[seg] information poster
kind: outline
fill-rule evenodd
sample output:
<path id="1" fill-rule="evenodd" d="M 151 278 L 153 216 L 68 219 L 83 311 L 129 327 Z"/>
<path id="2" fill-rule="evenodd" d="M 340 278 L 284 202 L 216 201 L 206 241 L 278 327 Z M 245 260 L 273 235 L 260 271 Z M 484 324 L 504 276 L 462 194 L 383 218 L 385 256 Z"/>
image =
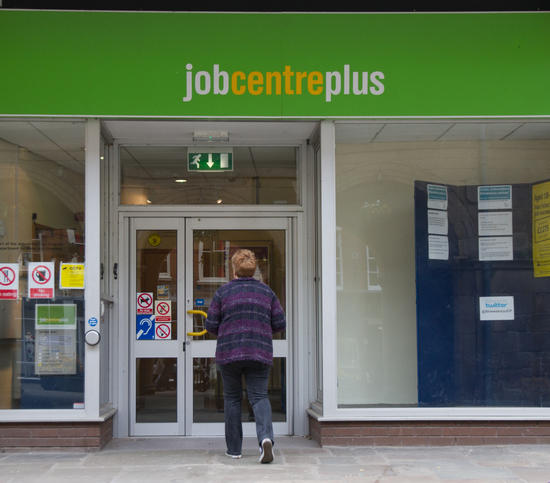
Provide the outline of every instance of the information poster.
<path id="1" fill-rule="evenodd" d="M 76 343 L 77 309 L 76 304 L 37 304 L 35 310 L 35 373 L 39 375 L 59 375 L 76 374 Z"/>
<path id="2" fill-rule="evenodd" d="M 428 234 L 444 235 L 448 235 L 448 218 L 447 211 L 432 210 L 428 210 Z"/>
<path id="3" fill-rule="evenodd" d="M 532 186 L 532 201 L 533 257 L 533 263 L 534 277 L 546 277 L 550 276 L 550 182 L 539 183 Z"/>
<path id="4" fill-rule="evenodd" d="M 495 297 L 479 297 L 480 315 L 480 320 L 514 320 L 515 316 L 514 301 L 514 296 L 499 296 Z"/>
<path id="5" fill-rule="evenodd" d="M 60 263 L 60 282 L 59 289 L 84 289 L 84 263 Z"/>
<path id="6" fill-rule="evenodd" d="M 481 237 L 478 239 L 479 247 L 479 261 L 486 261 L 513 260 L 513 237 L 509 236 L 510 237 Z"/>
<path id="7" fill-rule="evenodd" d="M 427 207 L 431 209 L 447 210 L 448 204 L 448 198 L 447 187 L 442 185 L 438 185 L 428 184 L 427 187 L 427 196 L 428 194 Z"/>
<path id="8" fill-rule="evenodd" d="M 428 255 L 429 259 L 442 260 L 449 260 L 449 245 L 447 236 L 429 235 L 428 238 Z"/>
<path id="9" fill-rule="evenodd" d="M 512 235 L 513 233 L 512 218 L 512 211 L 500 211 L 494 212 L 490 211 L 488 212 L 478 212 L 478 230 L 479 236 L 495 236 Z"/>
<path id="10" fill-rule="evenodd" d="M 481 210 L 508 209 L 512 209 L 512 185 L 491 185 L 489 186 L 478 186 L 478 209 Z"/>

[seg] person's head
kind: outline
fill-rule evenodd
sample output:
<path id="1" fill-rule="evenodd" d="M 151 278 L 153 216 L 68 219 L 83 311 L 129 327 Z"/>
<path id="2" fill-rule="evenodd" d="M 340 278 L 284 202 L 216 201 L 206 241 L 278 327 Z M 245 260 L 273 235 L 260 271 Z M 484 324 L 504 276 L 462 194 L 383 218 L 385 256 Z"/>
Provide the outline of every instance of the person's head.
<path id="1" fill-rule="evenodd" d="M 234 274 L 238 277 L 251 277 L 254 275 L 256 268 L 256 259 L 254 254 L 252 251 L 245 249 L 240 249 L 232 256 L 231 260 Z"/>

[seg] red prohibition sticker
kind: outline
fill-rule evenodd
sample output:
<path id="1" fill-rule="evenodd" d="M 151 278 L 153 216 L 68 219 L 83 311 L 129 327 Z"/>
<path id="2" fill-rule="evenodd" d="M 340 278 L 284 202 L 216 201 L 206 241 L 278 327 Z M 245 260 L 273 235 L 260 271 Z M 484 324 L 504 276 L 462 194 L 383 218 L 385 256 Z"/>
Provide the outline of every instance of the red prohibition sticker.
<path id="1" fill-rule="evenodd" d="M 166 340 L 171 339 L 171 325 L 162 323 L 160 324 L 155 324 L 155 339 L 158 340 Z"/>
<path id="2" fill-rule="evenodd" d="M 16 271 L 10 266 L 5 265 L 0 267 L 0 285 L 5 286 L 10 286 L 14 283 L 16 276 Z"/>
<path id="3" fill-rule="evenodd" d="M 171 322 L 171 301 L 167 300 L 156 300 L 155 303 L 155 320 L 158 322 Z"/>
<path id="4" fill-rule="evenodd" d="M 0 265 L 0 300 L 14 300 L 18 299 L 19 271 L 19 264 L 15 263 L 6 263 Z"/>
<path id="5" fill-rule="evenodd" d="M 54 298 L 54 289 L 55 285 L 54 280 L 55 262 L 30 262 L 28 267 L 30 276 L 28 286 L 28 294 L 29 298 L 37 299 L 40 298 Z"/>
<path id="6" fill-rule="evenodd" d="M 32 271 L 32 278 L 34 283 L 41 284 L 47 284 L 51 278 L 51 273 L 49 268 L 43 265 L 37 265 Z"/>
<path id="7" fill-rule="evenodd" d="M 136 310 L 137 314 L 153 314 L 153 292 L 138 292 L 136 300 Z"/>

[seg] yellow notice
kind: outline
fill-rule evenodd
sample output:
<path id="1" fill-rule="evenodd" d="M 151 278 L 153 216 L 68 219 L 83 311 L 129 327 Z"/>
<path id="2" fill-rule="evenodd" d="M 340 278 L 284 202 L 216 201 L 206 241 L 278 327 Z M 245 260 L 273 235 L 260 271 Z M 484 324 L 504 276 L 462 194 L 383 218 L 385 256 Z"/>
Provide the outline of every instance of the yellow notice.
<path id="1" fill-rule="evenodd" d="M 80 263 L 61 263 L 60 270 L 60 289 L 84 289 L 84 264 Z"/>
<path id="2" fill-rule="evenodd" d="M 546 277 L 550 276 L 550 182 L 545 182 L 537 185 L 533 185 L 532 192 L 532 206 L 533 244 L 533 261 L 534 277 Z"/>

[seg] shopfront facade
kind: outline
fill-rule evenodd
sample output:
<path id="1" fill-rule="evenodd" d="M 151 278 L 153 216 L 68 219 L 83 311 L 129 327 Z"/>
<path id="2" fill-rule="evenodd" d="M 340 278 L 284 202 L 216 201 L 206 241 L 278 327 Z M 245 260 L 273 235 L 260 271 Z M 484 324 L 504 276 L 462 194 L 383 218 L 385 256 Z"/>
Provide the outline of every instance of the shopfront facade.
<path id="1" fill-rule="evenodd" d="M 424 14 L 260 14 L 0 11 L 4 72 L 0 85 L 0 165 L 2 182 L 0 232 L 0 443 L 4 447 L 62 446 L 101 447 L 112 437 L 223 435 L 223 392 L 214 361 L 215 339 L 204 332 L 204 317 L 215 289 L 232 278 L 229 256 L 238 248 L 251 248 L 260 262 L 255 276 L 271 286 L 285 307 L 288 329 L 273 340 L 274 360 L 269 389 L 277 435 L 310 435 L 322 444 L 435 444 L 531 443 L 550 442 L 550 243 L 548 233 L 550 186 L 550 61 L 545 50 L 550 41 L 549 13 Z M 246 434 L 255 434 L 249 406 L 242 406 Z"/>

